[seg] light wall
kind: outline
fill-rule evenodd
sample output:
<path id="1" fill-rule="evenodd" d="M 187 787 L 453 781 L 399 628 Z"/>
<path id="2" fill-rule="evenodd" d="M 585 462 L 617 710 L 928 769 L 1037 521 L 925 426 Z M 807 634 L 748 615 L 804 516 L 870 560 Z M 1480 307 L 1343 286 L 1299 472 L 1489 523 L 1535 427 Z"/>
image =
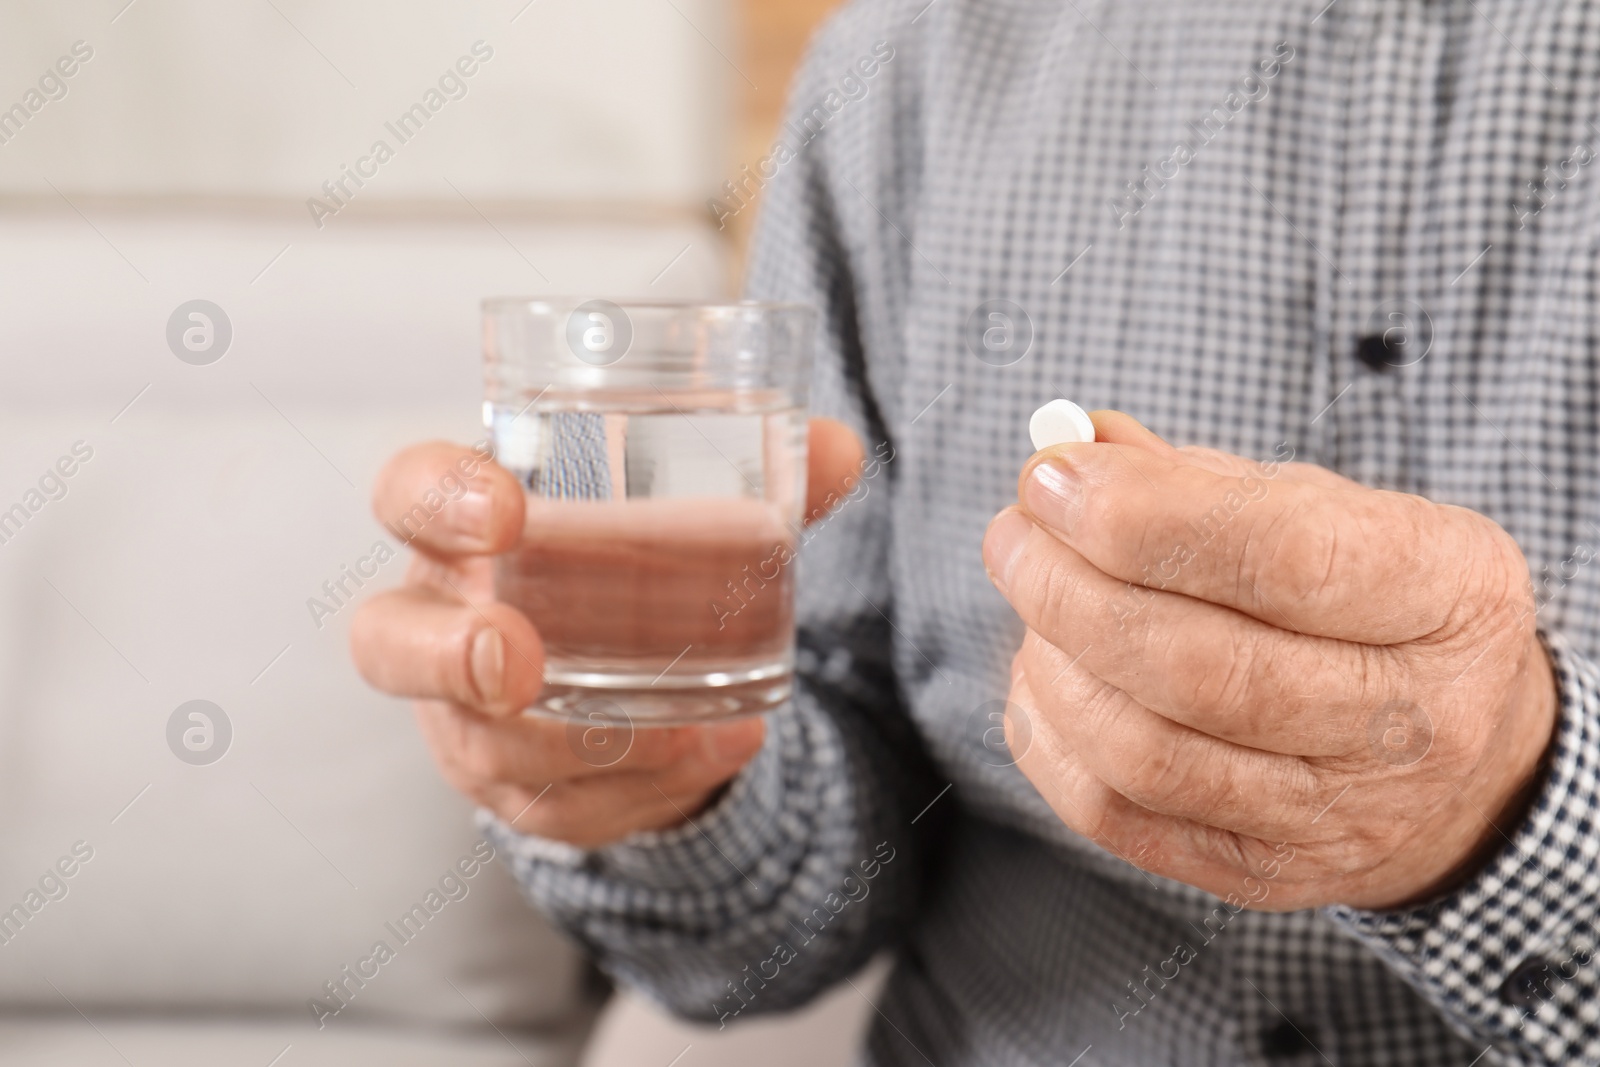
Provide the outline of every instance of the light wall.
<path id="1" fill-rule="evenodd" d="M 302 204 L 385 139 L 395 152 L 351 203 L 490 201 L 703 211 L 707 196 L 721 178 L 734 81 L 729 23 L 721 0 L 289 0 L 100 0 L 66 3 L 8 2 L 0 44 L 0 110 L 19 102 L 79 40 L 94 53 L 66 83 L 66 96 L 44 104 L 0 150 L 0 197 L 124 196 L 256 198 Z M 445 101 L 420 134 L 403 144 L 384 126 L 426 95 L 477 40 L 494 53 L 464 84 L 466 96 Z"/>

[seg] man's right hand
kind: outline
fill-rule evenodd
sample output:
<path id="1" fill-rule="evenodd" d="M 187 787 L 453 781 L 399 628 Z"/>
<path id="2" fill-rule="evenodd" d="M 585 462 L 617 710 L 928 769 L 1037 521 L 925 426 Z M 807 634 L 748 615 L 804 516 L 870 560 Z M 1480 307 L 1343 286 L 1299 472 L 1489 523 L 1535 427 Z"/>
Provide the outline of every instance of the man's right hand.
<path id="1" fill-rule="evenodd" d="M 437 441 L 405 449 L 388 462 L 374 489 L 374 513 L 390 530 L 408 529 L 415 553 L 403 587 L 375 595 L 361 605 L 351 626 L 354 661 L 368 682 L 384 692 L 414 698 L 418 723 L 441 771 L 453 786 L 521 831 L 591 849 L 637 832 L 675 827 L 701 811 L 761 747 L 766 725 L 758 717 L 708 725 L 637 729 L 624 756 L 611 763 L 570 742 L 568 723 L 522 715 L 543 686 L 543 647 L 533 625 L 519 611 L 493 599 L 492 557 L 515 546 L 525 519 L 523 490 L 512 475 L 461 446 Z M 825 514 L 828 502 L 847 493 L 861 470 L 862 446 L 851 430 L 833 420 L 812 419 L 806 516 L 809 521 Z M 415 530 L 400 523 L 430 491 L 447 497 L 441 510 Z M 615 743 L 627 744 L 623 729 Z"/>

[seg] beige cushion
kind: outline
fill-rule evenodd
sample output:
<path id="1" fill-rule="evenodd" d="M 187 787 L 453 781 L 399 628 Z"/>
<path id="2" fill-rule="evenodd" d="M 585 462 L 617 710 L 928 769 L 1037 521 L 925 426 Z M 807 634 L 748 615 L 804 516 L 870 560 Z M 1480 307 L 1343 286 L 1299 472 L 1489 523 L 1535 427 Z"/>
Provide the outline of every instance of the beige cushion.
<path id="1" fill-rule="evenodd" d="M 348 1041 L 401 1041 L 369 1062 L 517 1063 L 485 1023 L 526 1030 L 556 1054 L 585 1031 L 595 996 L 580 955 L 522 902 L 499 864 L 440 883 L 476 845 L 467 803 L 440 782 L 403 702 L 369 692 L 347 661 L 348 605 L 318 626 L 306 603 L 385 536 L 368 513 L 368 487 L 384 459 L 401 444 L 435 435 L 470 441 L 479 431 L 478 296 L 529 288 L 527 265 L 480 223 L 347 228 L 284 258 L 253 286 L 249 280 L 281 245 L 269 225 L 127 216 L 95 220 L 150 280 L 148 287 L 92 230 L 74 218 L 0 221 L 0 278 L 12 310 L 0 323 L 7 387 L 0 395 L 0 512 L 18 502 L 81 440 L 64 497 L 46 502 L 0 548 L 0 912 L 21 903 L 79 842 L 94 855 L 44 887 L 54 895 L 0 944 L 0 1014 L 60 1022 L 0 1029 L 0 1048 L 26 1040 L 68 1062 L 96 1039 L 78 1011 L 110 1034 L 125 1023 L 133 1062 L 262 1062 L 292 1041 L 295 1064 L 370 1061 L 336 1052 Z M 575 288 L 707 294 L 722 277 L 714 242 L 697 230 L 506 226 L 506 236 Z M 223 305 L 234 325 L 232 348 L 212 366 L 183 364 L 166 347 L 165 307 L 201 294 Z M 232 741 L 219 762 L 191 766 L 169 747 L 168 720 L 182 703 L 212 700 L 231 721 Z M 306 1003 L 382 941 L 396 952 L 323 1030 Z M 196 1017 L 271 1020 L 257 1037 L 173 1022 Z M 392 927 L 433 891 L 436 914 L 403 946 Z M 360 595 L 401 580 L 404 557 L 385 562 Z M 462 1055 L 429 1059 L 430 1048 L 462 1026 Z"/>
<path id="2" fill-rule="evenodd" d="M 36 1067 L 122 1067 L 129 1063 L 167 1067 L 216 1067 L 227 1064 L 244 1064 L 259 1067 L 351 1067 L 358 1064 L 391 1067 L 552 1067 L 577 1061 L 577 1042 L 517 1031 L 429 1034 L 383 1026 L 359 1025 L 309 1035 L 294 1027 L 260 1022 L 221 1023 L 193 1019 L 165 1022 L 119 1017 L 95 1019 L 93 1026 L 76 1015 L 54 1020 L 0 1020 L 0 1042 L 8 1061 Z"/>

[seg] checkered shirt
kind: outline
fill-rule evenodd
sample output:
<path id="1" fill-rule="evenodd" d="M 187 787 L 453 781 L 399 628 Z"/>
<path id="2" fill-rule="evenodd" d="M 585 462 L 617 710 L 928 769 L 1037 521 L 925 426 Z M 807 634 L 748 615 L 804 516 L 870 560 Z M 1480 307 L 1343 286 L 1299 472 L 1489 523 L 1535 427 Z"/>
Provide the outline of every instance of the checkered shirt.
<path id="1" fill-rule="evenodd" d="M 1339 1066 L 1600 1063 L 1600 613 L 1600 164 L 1600 4 L 1574 0 L 856 0 L 819 35 L 794 91 L 787 147 L 749 170 L 767 185 L 750 286 L 754 297 L 813 302 L 825 316 L 813 404 L 894 453 L 802 552 L 799 694 L 772 722 L 767 745 L 715 806 L 688 826 L 584 853 L 491 827 L 532 900 L 588 944 L 611 973 L 686 1015 L 728 1022 L 806 1002 L 888 947 L 896 962 L 862 1054 L 871 1065 L 1335 1064 Z M 1068 831 L 997 745 L 993 703 L 1004 699 L 1021 625 L 985 576 L 979 547 L 988 519 L 1013 499 L 1031 411 L 1053 396 L 1128 411 L 1168 439 L 1266 459 L 1282 448 L 1356 479 L 1480 510 L 1512 532 L 1529 558 L 1563 703 L 1538 799 L 1487 867 L 1444 898 L 1404 911 L 1219 912 L 1216 898 L 1140 872 Z"/>

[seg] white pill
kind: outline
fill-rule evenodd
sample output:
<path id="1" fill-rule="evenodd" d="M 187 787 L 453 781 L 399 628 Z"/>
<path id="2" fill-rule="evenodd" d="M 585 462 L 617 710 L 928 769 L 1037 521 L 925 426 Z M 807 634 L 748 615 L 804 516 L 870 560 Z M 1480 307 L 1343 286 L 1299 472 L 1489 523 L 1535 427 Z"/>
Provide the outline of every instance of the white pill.
<path id="1" fill-rule="evenodd" d="M 1037 409 L 1030 418 L 1029 431 L 1032 442 L 1036 450 L 1056 445 L 1070 443 L 1087 443 L 1095 441 L 1095 428 L 1087 413 L 1073 402 L 1063 399 L 1055 399 Z"/>

